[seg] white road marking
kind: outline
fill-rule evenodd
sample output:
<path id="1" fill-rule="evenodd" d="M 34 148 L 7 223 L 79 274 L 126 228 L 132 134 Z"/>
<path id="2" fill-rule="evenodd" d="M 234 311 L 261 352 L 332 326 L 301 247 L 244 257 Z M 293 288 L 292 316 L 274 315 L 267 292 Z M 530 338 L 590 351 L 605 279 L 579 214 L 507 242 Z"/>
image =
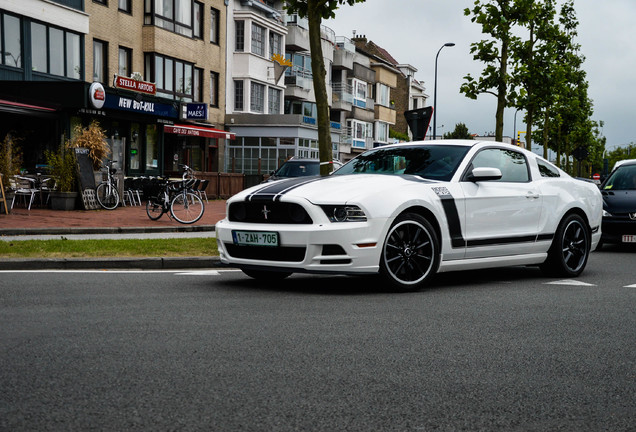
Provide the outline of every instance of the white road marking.
<path id="1" fill-rule="evenodd" d="M 624 286 L 624 288 L 636 288 L 636 284 L 634 284 L 630 285 Z"/>
<path id="2" fill-rule="evenodd" d="M 559 285 L 578 286 L 597 286 L 594 284 L 592 284 L 580 281 L 574 280 L 562 280 L 560 281 L 547 282 L 543 284 L 552 285 Z"/>
<path id="3" fill-rule="evenodd" d="M 146 274 L 151 273 L 171 273 L 177 275 L 204 275 L 217 276 L 222 273 L 231 272 L 238 272 L 241 271 L 236 269 L 218 270 L 202 270 L 192 271 L 183 269 L 181 270 L 173 270 L 163 269 L 151 270 L 133 269 L 125 270 L 103 269 L 53 269 L 49 270 L 43 269 L 38 270 L 0 270 L 0 273 L 104 273 L 125 274 L 142 273 Z"/>

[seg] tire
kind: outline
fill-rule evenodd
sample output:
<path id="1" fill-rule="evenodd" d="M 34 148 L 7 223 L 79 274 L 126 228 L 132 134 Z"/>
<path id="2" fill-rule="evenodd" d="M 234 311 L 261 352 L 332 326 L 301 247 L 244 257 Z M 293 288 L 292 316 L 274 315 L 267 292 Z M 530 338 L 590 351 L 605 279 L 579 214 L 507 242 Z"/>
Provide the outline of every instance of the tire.
<path id="1" fill-rule="evenodd" d="M 184 197 L 184 193 L 178 193 L 173 199 L 170 206 L 170 211 L 173 218 L 179 222 L 185 224 L 191 224 L 197 221 L 202 217 L 204 210 L 204 206 L 202 200 L 196 195 L 192 193 L 186 193 Z"/>
<path id="2" fill-rule="evenodd" d="M 147 200 L 146 207 L 146 212 L 148 216 L 152 221 L 157 220 L 161 218 L 164 212 L 163 205 L 151 198 Z"/>
<path id="3" fill-rule="evenodd" d="M 439 264 L 440 256 L 440 247 L 436 232 L 430 222 L 420 215 L 412 213 L 406 213 L 398 217 L 393 223 L 387 235 L 381 252 L 380 265 L 380 273 L 395 291 L 403 292 L 416 290 L 422 288 L 436 272 Z"/>
<path id="4" fill-rule="evenodd" d="M 548 252 L 548 257 L 545 262 L 541 265 L 541 269 L 547 274 L 552 276 L 571 277 L 576 277 L 583 271 L 587 263 L 590 251 L 591 241 L 588 228 L 582 217 L 576 214 L 571 214 L 563 219 L 558 227 L 552 244 Z"/>
<path id="5" fill-rule="evenodd" d="M 109 187 L 108 183 L 101 183 L 96 190 L 96 197 L 98 202 L 103 208 L 108 210 L 112 210 L 116 209 L 119 204 L 120 200 L 119 195 L 117 189 L 113 186 Z"/>
<path id="6" fill-rule="evenodd" d="M 290 276 L 293 272 L 282 272 L 261 270 L 245 269 L 241 269 L 243 273 L 252 278 L 258 280 L 271 282 L 276 281 L 282 280 Z"/>

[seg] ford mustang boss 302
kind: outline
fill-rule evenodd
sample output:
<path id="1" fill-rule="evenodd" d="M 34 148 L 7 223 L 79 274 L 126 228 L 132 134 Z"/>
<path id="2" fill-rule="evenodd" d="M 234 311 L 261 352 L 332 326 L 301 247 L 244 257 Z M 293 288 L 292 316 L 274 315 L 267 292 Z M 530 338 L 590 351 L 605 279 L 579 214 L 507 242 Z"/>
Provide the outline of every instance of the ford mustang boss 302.
<path id="1" fill-rule="evenodd" d="M 259 279 L 284 278 L 296 272 L 352 274 L 380 274 L 397 292 L 420 289 L 438 272 L 507 266 L 538 265 L 548 273 L 564 277 L 575 277 L 584 270 L 591 250 L 595 248 L 601 236 L 602 196 L 596 185 L 576 179 L 532 152 L 503 143 L 463 140 L 439 140 L 414 142 L 383 146 L 366 151 L 350 161 L 329 176 L 289 179 L 258 185 L 241 192 L 227 200 L 227 216 L 215 226 L 221 262 L 239 268 L 248 276 Z"/>

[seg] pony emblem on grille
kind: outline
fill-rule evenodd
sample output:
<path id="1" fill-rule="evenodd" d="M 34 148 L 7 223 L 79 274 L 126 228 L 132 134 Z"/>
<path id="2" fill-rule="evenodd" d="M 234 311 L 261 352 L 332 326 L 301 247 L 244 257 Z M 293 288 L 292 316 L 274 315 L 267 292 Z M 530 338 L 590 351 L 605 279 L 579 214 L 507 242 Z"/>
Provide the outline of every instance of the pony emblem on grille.
<path id="1" fill-rule="evenodd" d="M 269 219 L 268 218 L 268 214 L 271 213 L 271 210 L 268 210 L 266 204 L 265 206 L 264 204 L 263 209 L 261 212 L 263 215 L 265 220 Z"/>

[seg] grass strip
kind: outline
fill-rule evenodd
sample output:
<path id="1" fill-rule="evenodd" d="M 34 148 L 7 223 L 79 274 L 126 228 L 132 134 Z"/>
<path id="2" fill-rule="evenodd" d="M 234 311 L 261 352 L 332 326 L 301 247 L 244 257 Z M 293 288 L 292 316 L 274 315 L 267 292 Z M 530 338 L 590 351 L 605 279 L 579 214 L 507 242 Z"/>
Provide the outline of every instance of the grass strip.
<path id="1" fill-rule="evenodd" d="M 117 240 L 101 239 L 71 240 L 62 238 L 53 240 L 38 240 L 0 241 L 0 258 L 65 258 L 76 257 L 80 258 L 101 257 L 155 257 L 178 256 L 218 256 L 216 238 L 148 239 L 125 239 Z"/>

